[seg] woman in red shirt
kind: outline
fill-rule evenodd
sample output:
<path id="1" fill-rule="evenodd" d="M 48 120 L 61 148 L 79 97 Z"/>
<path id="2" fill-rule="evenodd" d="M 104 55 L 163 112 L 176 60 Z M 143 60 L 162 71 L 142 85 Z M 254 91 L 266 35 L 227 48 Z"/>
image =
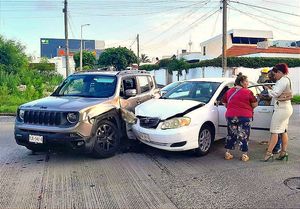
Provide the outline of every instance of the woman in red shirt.
<path id="1" fill-rule="evenodd" d="M 253 116 L 253 109 L 258 105 L 257 100 L 251 91 L 247 88 L 249 84 L 247 76 L 243 75 L 239 73 L 235 81 L 235 87 L 234 87 L 227 91 L 223 98 L 223 102 L 227 109 L 225 116 L 226 116 L 228 128 L 228 135 L 226 139 L 226 143 L 225 148 L 227 149 L 225 153 L 225 159 L 228 160 L 232 159 L 233 157 L 229 150 L 233 150 L 237 142 L 239 143 L 240 149 L 243 153 L 241 159 L 241 160 L 245 162 L 249 160 L 248 151 L 248 143 L 250 132 L 250 121 Z"/>

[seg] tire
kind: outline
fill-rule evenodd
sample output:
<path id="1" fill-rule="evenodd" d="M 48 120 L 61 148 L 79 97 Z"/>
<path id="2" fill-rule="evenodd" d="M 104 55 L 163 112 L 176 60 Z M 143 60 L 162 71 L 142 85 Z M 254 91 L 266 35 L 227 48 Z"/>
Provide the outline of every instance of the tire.
<path id="1" fill-rule="evenodd" d="M 116 125 L 110 121 L 106 120 L 101 120 L 98 124 L 95 133 L 93 137 L 94 139 L 94 145 L 93 149 L 92 154 L 95 158 L 106 158 L 114 156 L 119 149 L 120 147 L 120 134 L 118 129 Z"/>
<path id="2" fill-rule="evenodd" d="M 203 156 L 207 154 L 208 154 L 214 140 L 213 132 L 211 127 L 207 125 L 203 125 L 205 126 L 202 126 L 200 131 L 199 134 L 198 141 L 199 147 L 195 149 L 195 152 L 196 156 Z"/>

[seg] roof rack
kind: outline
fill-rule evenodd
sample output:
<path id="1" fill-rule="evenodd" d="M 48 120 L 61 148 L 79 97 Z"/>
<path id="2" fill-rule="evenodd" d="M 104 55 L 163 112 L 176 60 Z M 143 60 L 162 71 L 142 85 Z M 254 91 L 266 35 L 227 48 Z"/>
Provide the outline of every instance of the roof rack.
<path id="1" fill-rule="evenodd" d="M 100 68 L 93 69 L 87 70 L 77 71 L 73 74 L 79 73 L 90 72 L 118 72 L 116 70 L 112 70 L 112 68 L 108 67 L 104 67 Z"/>
<path id="2" fill-rule="evenodd" d="M 139 73 L 144 74 L 148 74 L 150 73 L 144 70 L 122 70 L 124 71 L 120 71 L 116 74 L 118 75 L 131 74 L 135 74 Z"/>

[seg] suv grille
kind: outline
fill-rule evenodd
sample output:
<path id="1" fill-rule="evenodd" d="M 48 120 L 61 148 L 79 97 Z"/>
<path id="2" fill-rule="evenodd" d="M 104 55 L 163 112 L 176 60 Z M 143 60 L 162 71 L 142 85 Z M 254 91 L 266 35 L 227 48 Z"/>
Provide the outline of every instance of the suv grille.
<path id="1" fill-rule="evenodd" d="M 63 114 L 62 112 L 53 112 L 39 111 L 35 111 L 29 110 L 31 111 L 25 111 L 24 116 L 24 123 L 30 124 L 49 125 L 61 125 Z"/>
<path id="2" fill-rule="evenodd" d="M 146 128 L 153 128 L 153 129 L 157 128 L 158 124 L 159 124 L 160 120 L 159 118 L 155 118 L 147 117 L 138 116 L 138 117 L 140 121 L 140 126 Z"/>

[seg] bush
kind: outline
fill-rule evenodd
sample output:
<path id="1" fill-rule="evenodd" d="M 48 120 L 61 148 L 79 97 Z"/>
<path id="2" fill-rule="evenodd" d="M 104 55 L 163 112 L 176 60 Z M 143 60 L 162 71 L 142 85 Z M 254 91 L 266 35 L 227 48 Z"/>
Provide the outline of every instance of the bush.
<path id="1" fill-rule="evenodd" d="M 300 104 L 300 95 L 295 95 L 292 99 L 292 103 L 296 104 Z"/>
<path id="2" fill-rule="evenodd" d="M 275 58 L 255 57 L 227 57 L 228 67 L 240 67 L 255 68 L 270 67 L 275 65 L 279 63 L 286 63 L 290 67 L 300 67 L 300 59 L 296 58 Z M 182 69 L 182 65 L 177 65 L 177 67 L 174 67 L 174 63 L 179 62 L 175 60 L 177 59 L 162 59 L 158 65 L 151 65 L 153 66 L 145 65 L 141 66 L 140 69 L 144 70 L 157 70 L 160 68 L 164 68 L 168 69 L 172 71 L 177 71 Z M 204 60 L 197 63 L 187 63 L 186 61 L 186 67 L 189 69 L 200 67 L 222 67 L 222 59 L 223 58 L 219 57 L 214 59 L 208 60 Z"/>

